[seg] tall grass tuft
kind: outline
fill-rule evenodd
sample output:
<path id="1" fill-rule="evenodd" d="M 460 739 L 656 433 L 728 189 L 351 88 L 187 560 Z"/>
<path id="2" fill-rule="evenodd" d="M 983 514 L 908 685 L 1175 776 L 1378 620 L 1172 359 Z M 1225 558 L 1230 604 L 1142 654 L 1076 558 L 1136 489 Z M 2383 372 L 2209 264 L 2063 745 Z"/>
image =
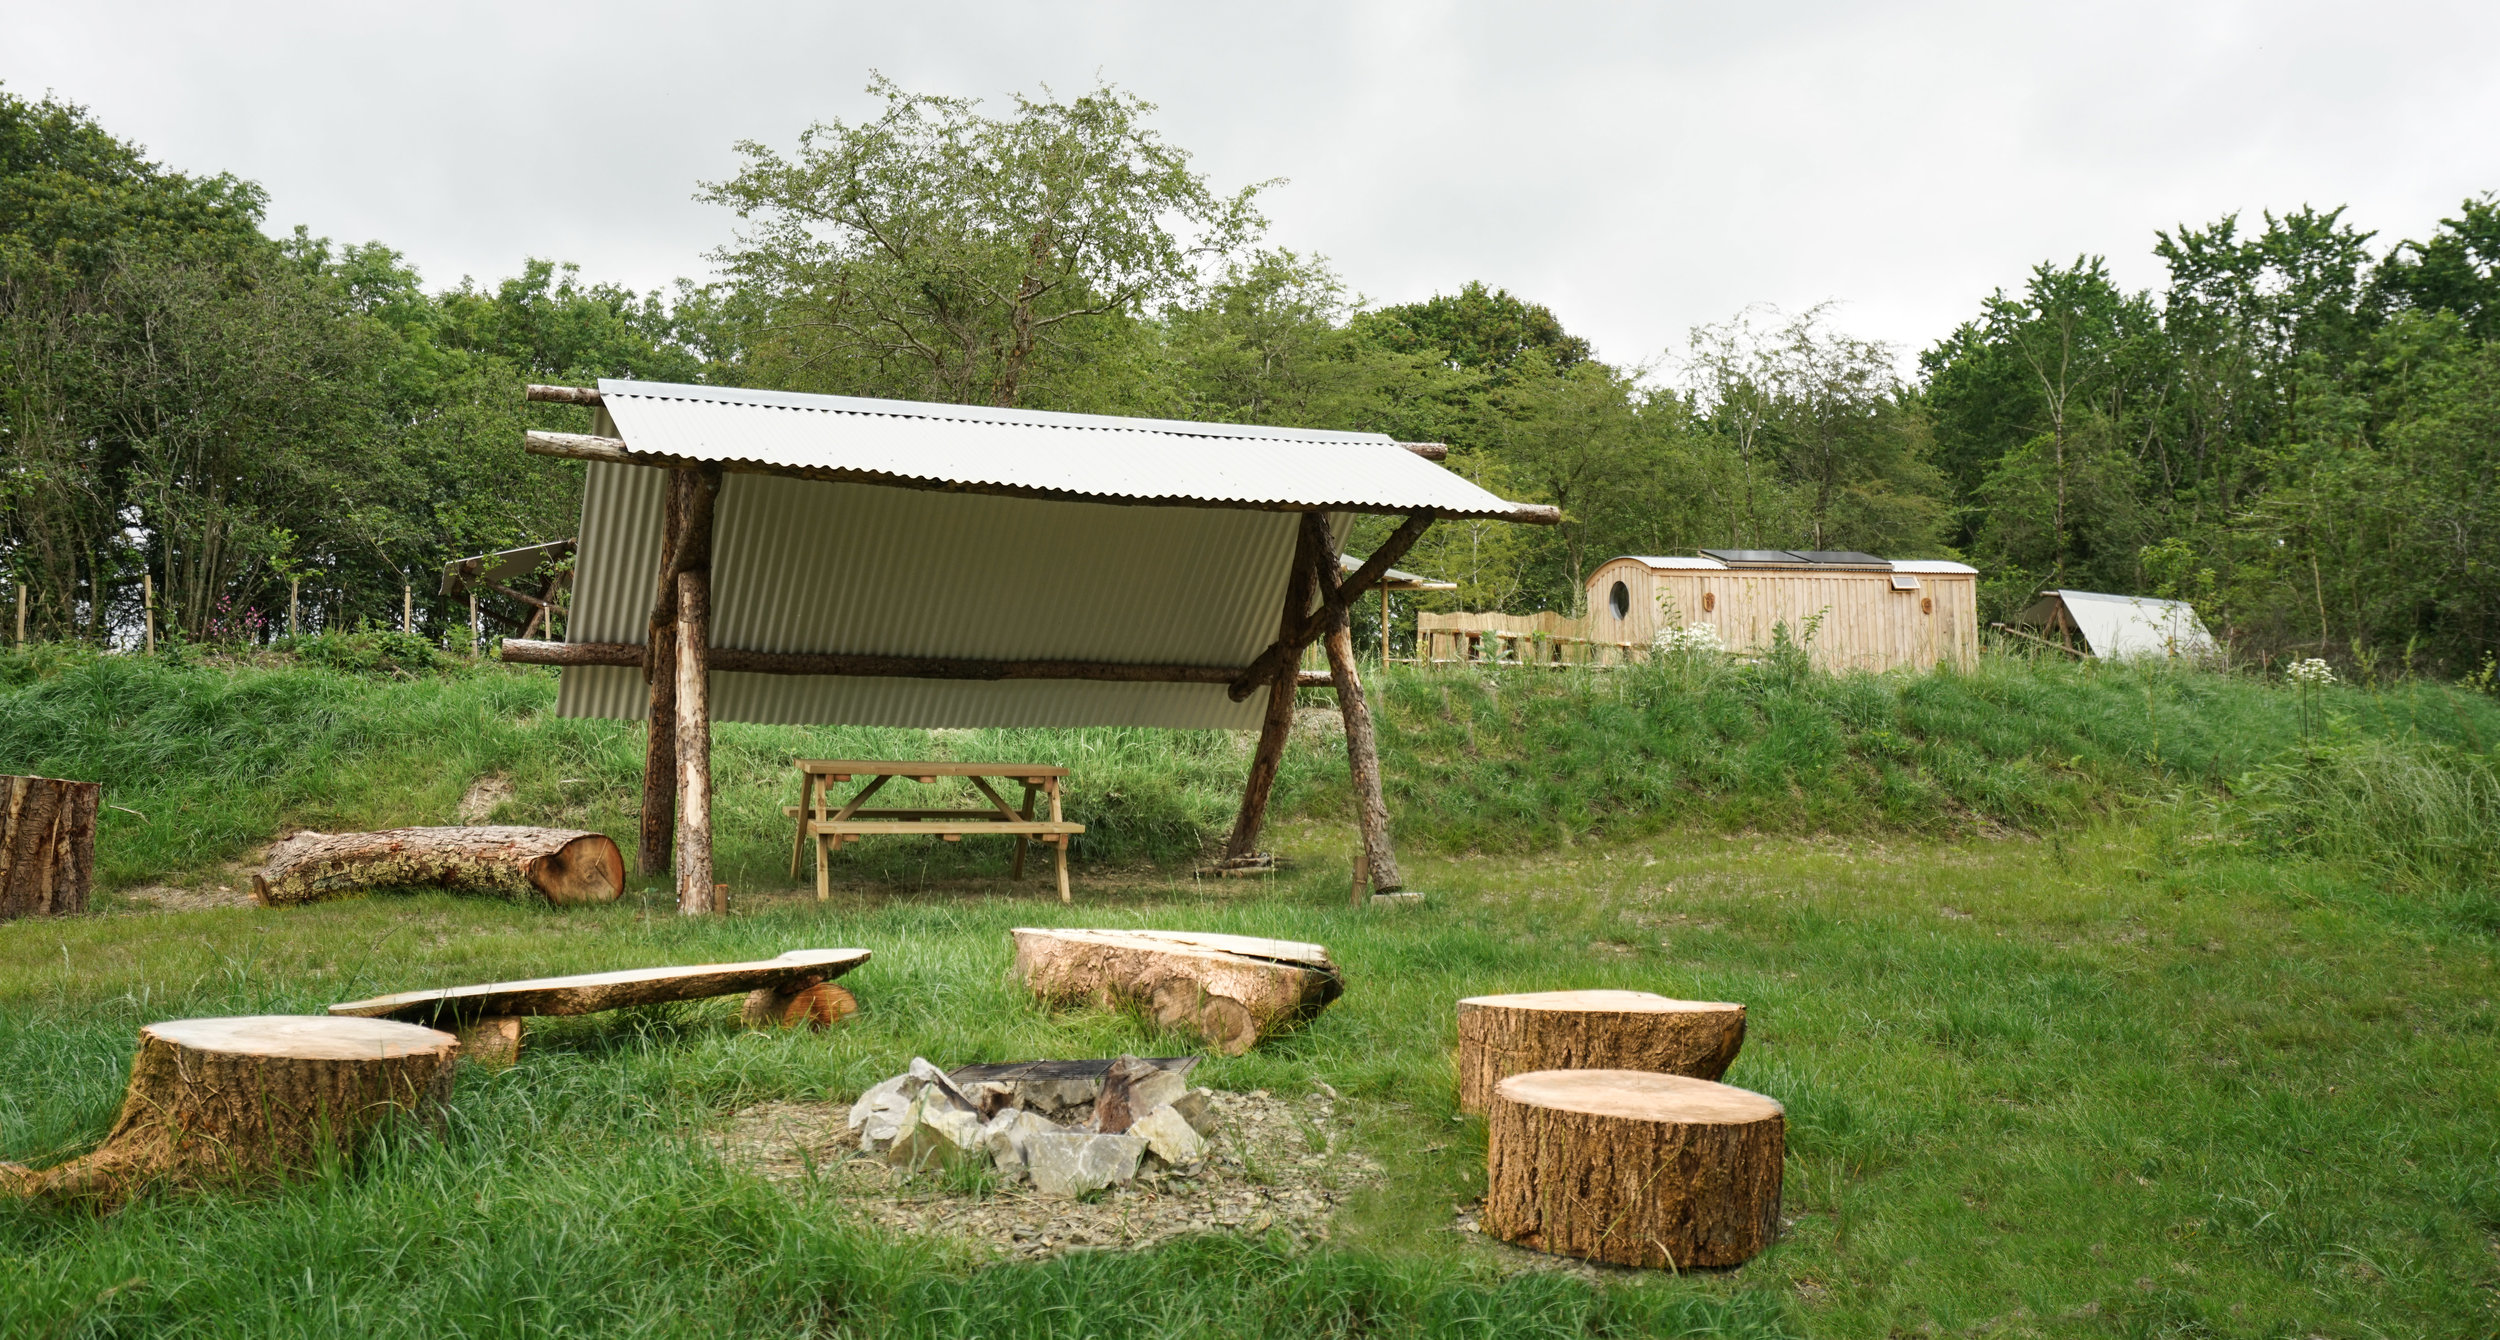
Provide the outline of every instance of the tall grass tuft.
<path id="1" fill-rule="evenodd" d="M 2305 749 L 2252 770 L 2237 780 L 2226 813 L 2262 851 L 2341 863 L 2372 874 L 2398 890 L 2444 897 L 2485 930 L 2500 930 L 2500 773 L 2489 756 L 2438 743 L 2359 736 Z"/>

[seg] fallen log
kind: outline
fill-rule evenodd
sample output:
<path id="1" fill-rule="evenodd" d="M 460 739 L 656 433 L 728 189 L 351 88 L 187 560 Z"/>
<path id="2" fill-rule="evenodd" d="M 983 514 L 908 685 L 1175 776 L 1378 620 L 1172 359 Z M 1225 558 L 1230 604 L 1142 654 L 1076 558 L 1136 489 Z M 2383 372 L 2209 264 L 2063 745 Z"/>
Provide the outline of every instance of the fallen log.
<path id="1" fill-rule="evenodd" d="M 1460 1110 L 1481 1115 L 1497 1082 L 1510 1075 L 1543 1070 L 1641 1070 L 1718 1081 L 1742 1048 L 1746 1008 L 1741 1004 L 1676 1000 L 1642 991 L 1581 990 L 1473 997 L 1458 1002 Z"/>
<path id="2" fill-rule="evenodd" d="M 1014 930 L 1016 974 L 1037 997 L 1050 1004 L 1138 1005 L 1151 1011 L 1160 1026 L 1195 1031 L 1222 1055 L 1241 1055 L 1265 1036 L 1310 1020 L 1343 992 L 1343 979 L 1323 946 L 1250 937 L 1165 931 L 1018 928 Z"/>
<path id="3" fill-rule="evenodd" d="M 253 876 L 254 897 L 264 907 L 321 901 L 377 888 L 437 887 L 456 892 L 566 905 L 612 901 L 622 893 L 624 868 L 616 843 L 603 834 L 574 830 L 508 826 L 467 826 L 334 834 L 299 832 L 273 845 L 263 868 Z"/>
<path id="4" fill-rule="evenodd" d="M 171 1021 L 142 1028 L 123 1108 L 102 1145 L 82 1158 L 41 1172 L 0 1164 L 0 1190 L 112 1206 L 155 1183 L 182 1188 L 267 1182 L 315 1168 L 327 1157 L 353 1157 L 373 1130 L 392 1114 L 424 1112 L 448 1095 L 458 1043 L 450 1034 L 397 1022 L 294 1015 Z"/>
<path id="5" fill-rule="evenodd" d="M 102 784 L 28 776 L 0 775 L 0 921 L 33 915 L 71 915 L 85 912 L 93 878 L 94 834 Z"/>
<path id="6" fill-rule="evenodd" d="M 1769 1245 L 1777 1233 L 1785 1145 L 1783 1108 L 1763 1095 L 1699 1079 L 1627 1070 L 1553 1070 L 1510 1076 L 1495 1086 L 1488 1118 L 1488 1192 L 1479 1221 L 1487 1234 L 1536 1250 L 1636 1267 L 1682 1269 L 1737 1265 Z"/>
<path id="7" fill-rule="evenodd" d="M 404 992 L 328 1006 L 329 1015 L 393 1019 L 454 1026 L 493 1016 L 546 1016 L 583 1014 L 625 1007 L 771 990 L 796 995 L 868 961 L 871 952 L 863 949 L 801 949 L 762 961 L 645 968 Z"/>

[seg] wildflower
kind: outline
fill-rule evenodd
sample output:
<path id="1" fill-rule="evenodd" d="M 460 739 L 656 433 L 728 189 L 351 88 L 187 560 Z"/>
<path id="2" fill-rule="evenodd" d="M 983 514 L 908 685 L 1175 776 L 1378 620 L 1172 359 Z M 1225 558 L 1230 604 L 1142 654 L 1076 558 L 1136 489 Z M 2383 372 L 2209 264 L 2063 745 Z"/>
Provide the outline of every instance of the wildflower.
<path id="1" fill-rule="evenodd" d="M 2285 671 L 2286 679 L 2305 688 L 2330 685 L 2338 682 L 2328 663 L 2318 658 L 2308 658 L 2294 664 Z"/>
<path id="2" fill-rule="evenodd" d="M 1653 639 L 1654 649 L 1666 654 L 1710 655 L 1724 652 L 1725 645 L 1715 627 L 1707 624 L 1693 624 L 1685 627 L 1661 630 Z"/>

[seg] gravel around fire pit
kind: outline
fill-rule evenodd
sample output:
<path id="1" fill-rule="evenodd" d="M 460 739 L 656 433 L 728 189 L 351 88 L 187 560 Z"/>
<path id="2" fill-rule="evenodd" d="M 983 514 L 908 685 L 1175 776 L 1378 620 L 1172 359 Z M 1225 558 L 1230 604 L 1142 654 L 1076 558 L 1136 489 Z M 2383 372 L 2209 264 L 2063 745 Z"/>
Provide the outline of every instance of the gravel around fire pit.
<path id="1" fill-rule="evenodd" d="M 928 1172 L 905 1178 L 876 1156 L 863 1155 L 846 1119 L 850 1104 L 769 1103 L 737 1112 L 715 1139 L 724 1160 L 778 1182 L 798 1182 L 811 1174 L 880 1224 L 900 1230 L 953 1237 L 1016 1259 L 1037 1259 L 1076 1249 L 1141 1249 L 1185 1234 L 1214 1231 L 1260 1234 L 1275 1228 L 1302 1242 L 1326 1239 L 1333 1210 L 1352 1190 L 1381 1180 L 1381 1166 L 1350 1146 L 1351 1125 L 1340 1101 L 1317 1094 L 1292 1101 L 1261 1091 L 1235 1093 L 1217 1090 L 1209 1103 L 1217 1121 L 1207 1161 L 1194 1173 L 1150 1172 L 1082 1201 L 1037 1197 L 1026 1184 L 969 1191 L 964 1176 Z"/>

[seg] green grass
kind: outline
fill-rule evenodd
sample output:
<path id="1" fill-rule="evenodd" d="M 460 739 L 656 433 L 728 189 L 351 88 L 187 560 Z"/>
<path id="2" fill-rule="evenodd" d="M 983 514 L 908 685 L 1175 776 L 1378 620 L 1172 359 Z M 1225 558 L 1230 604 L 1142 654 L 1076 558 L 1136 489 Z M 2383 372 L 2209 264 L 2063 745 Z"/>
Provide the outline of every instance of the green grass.
<path id="1" fill-rule="evenodd" d="M 567 913 L 420 894 L 293 909 L 114 915 L 0 926 L 0 1157 L 43 1164 L 100 1137 L 118 1104 L 134 1029 L 156 1018 L 285 1010 L 417 985 L 858 944 L 877 956 L 851 977 L 866 1013 L 830 1035 L 742 1032 L 727 1001 L 546 1022 L 516 1069 L 464 1076 L 443 1134 L 401 1133 L 364 1163 L 271 1195 L 145 1200 L 111 1216 L 0 1206 L 0 1334 L 1220 1336 L 1949 1335 L 2488 1336 L 2500 1333 L 2500 945 L 2471 909 L 2489 904 L 2488 702 L 2428 686 L 2331 697 L 2336 722 L 2306 751 L 2283 693 L 2231 680 L 1995 664 L 1972 676 L 1870 680 L 1543 676 L 1392 678 L 1384 717 L 1416 910 L 1347 909 L 1342 790 L 1322 739 L 1299 744 L 1278 840 L 1297 868 L 1267 886 L 1147 873 L 1163 839 L 1135 838 L 1123 878 L 1080 883 L 1076 914 L 997 877 L 998 853 L 893 848 L 827 904 L 785 890 L 778 769 L 827 742 L 1088 753 L 1097 797 L 1132 789 L 1194 825 L 1221 824 L 1241 759 L 1232 741 L 1141 732 L 946 736 L 725 730 L 725 861 L 746 884 L 736 917 L 684 922 L 652 894 Z M 698 1137 L 732 1109 L 768 1098 L 844 1098 L 920 1053 L 946 1063 L 1186 1047 L 1127 1014 L 1039 1011 L 1014 988 L 1006 928 L 1035 921 L 1199 927 L 1324 941 L 1346 966 L 1350 991 L 1311 1027 L 1201 1072 L 1223 1086 L 1343 1090 L 1390 1173 L 1316 1250 L 1212 1237 L 1149 1252 L 1005 1267 L 861 1226 L 834 1197 L 787 1194 L 717 1164 Z M 279 823 L 436 822 L 480 770 L 513 777 L 523 818 L 579 816 L 621 832 L 634 733 L 549 718 L 544 680 L 497 671 L 377 680 L 322 671 L 183 668 L 77 664 L 0 696 L 0 747 L 0 765 L 154 758 L 153 791 L 117 785 L 108 798 L 150 813 L 107 834 L 117 879 L 200 877 Z M 1529 1270 L 1447 1226 L 1482 1186 L 1483 1128 L 1453 1112 L 1454 1000 L 1478 992 L 1607 985 L 1748 1003 L 1752 1028 L 1730 1081 L 1780 1098 L 1791 1117 L 1784 1241 L 1736 1271 L 1578 1279 Z M 1927 786 L 1930 804 L 1888 806 L 1900 786 Z"/>

